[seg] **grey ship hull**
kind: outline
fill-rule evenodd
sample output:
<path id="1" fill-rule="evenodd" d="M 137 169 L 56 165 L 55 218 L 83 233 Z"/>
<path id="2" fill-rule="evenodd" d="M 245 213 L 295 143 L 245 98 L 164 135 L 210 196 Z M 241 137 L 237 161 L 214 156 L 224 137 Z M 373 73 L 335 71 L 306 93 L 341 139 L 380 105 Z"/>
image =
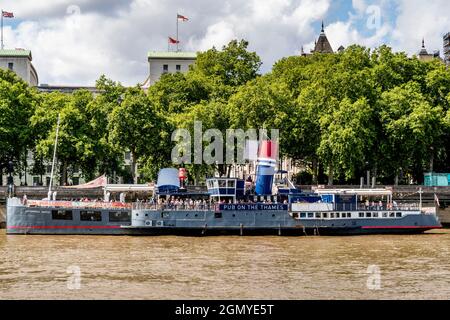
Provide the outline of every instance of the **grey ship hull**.
<path id="1" fill-rule="evenodd" d="M 159 235 L 204 236 L 227 235 L 240 235 L 244 236 L 259 235 L 288 236 L 319 235 L 356 235 L 379 234 L 411 234 L 422 233 L 428 230 L 442 228 L 435 215 L 407 215 L 401 218 L 371 219 L 310 219 L 306 220 L 294 219 L 287 210 L 249 210 L 223 211 L 219 212 L 199 210 L 185 211 L 141 210 L 133 211 L 130 221 L 113 222 L 109 220 L 110 209 L 103 209 L 95 210 L 101 213 L 101 221 L 81 221 L 79 212 L 84 209 L 71 209 L 73 216 L 73 220 L 53 220 L 52 215 L 52 208 L 31 208 L 23 206 L 8 207 L 7 222 L 7 234 L 81 235 L 141 235 L 154 236 Z M 131 210 L 123 210 L 131 214 Z"/>

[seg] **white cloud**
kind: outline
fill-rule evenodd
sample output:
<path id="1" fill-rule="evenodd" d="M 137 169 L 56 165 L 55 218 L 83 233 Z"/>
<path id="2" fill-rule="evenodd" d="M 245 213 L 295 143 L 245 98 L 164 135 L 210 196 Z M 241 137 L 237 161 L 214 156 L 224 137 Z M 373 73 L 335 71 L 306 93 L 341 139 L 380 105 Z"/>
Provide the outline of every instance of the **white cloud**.
<path id="1" fill-rule="evenodd" d="M 151 50 L 167 50 L 167 36 L 175 36 L 175 16 L 178 12 L 191 18 L 187 23 L 180 23 L 181 47 L 186 50 L 206 50 L 213 46 L 220 48 L 233 38 L 249 40 L 251 49 L 259 54 L 264 62 L 263 71 L 269 71 L 274 62 L 283 57 L 297 54 L 303 44 L 310 44 L 304 50 L 310 49 L 318 35 L 317 23 L 326 18 L 332 9 L 336 10 L 332 0 L 227 0 L 220 2 L 205 0 L 45 0 L 38 1 L 23 0 L 4 0 L 1 7 L 14 12 L 19 23 L 12 29 L 6 20 L 5 37 L 7 47 L 22 47 L 32 50 L 34 61 L 42 83 L 92 85 L 101 73 L 130 86 L 146 79 L 148 75 L 147 52 Z M 442 47 L 442 34 L 449 31 L 450 21 L 447 14 L 450 10 L 449 0 L 437 0 L 430 2 L 415 0 L 397 0 L 398 18 L 392 16 L 392 0 L 351 0 L 355 14 L 340 11 L 340 19 L 328 25 L 326 31 L 335 51 L 340 45 L 346 46 L 356 43 L 372 47 L 378 46 L 387 40 L 396 49 L 413 53 L 420 49 L 421 37 L 426 37 L 427 46 L 431 51 Z M 368 30 L 365 22 L 369 5 L 379 5 L 384 18 L 380 28 L 375 30 Z M 396 21 L 394 32 L 389 20 Z"/>
<path id="2" fill-rule="evenodd" d="M 229 0 L 219 3 L 203 0 L 190 1 L 186 0 L 53 0 L 32 1 L 26 0 L 6 0 L 2 6 L 15 13 L 21 23 L 13 30 L 6 28 L 7 46 L 12 47 L 22 47 L 32 50 L 35 64 L 42 83 L 57 84 L 75 84 L 92 85 L 102 73 L 125 84 L 132 85 L 146 79 L 148 70 L 147 63 L 147 52 L 151 50 L 167 50 L 167 36 L 175 36 L 175 16 L 177 11 L 191 18 L 187 23 L 180 23 L 180 33 L 181 47 L 186 50 L 206 50 L 214 46 L 220 48 L 234 38 L 249 40 L 250 48 L 259 54 L 264 62 L 263 71 L 268 71 L 276 60 L 297 53 L 302 45 L 317 36 L 318 30 L 314 30 L 311 25 L 326 16 L 329 9 L 331 0 L 255 0 L 251 1 Z"/>
<path id="3" fill-rule="evenodd" d="M 429 52 L 436 50 L 442 51 L 444 33 L 450 32 L 450 17 L 447 12 L 450 12 L 450 2 L 447 0 L 422 1 L 414 0 L 399 0 L 398 11 L 398 16 L 395 30 L 393 34 L 393 44 L 395 49 L 399 50 L 403 50 L 411 54 L 415 54 L 420 50 L 422 38 L 425 38 L 427 48 Z"/>

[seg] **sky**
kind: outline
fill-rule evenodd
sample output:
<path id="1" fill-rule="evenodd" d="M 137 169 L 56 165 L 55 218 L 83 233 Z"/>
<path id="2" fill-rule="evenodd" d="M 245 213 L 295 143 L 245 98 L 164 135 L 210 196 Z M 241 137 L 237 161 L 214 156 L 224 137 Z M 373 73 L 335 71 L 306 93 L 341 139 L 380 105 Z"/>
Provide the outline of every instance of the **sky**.
<path id="1" fill-rule="evenodd" d="M 32 51 L 33 63 L 37 70 L 41 83 L 53 85 L 93 85 L 102 74 L 125 85 L 133 85 L 144 82 L 148 75 L 147 52 L 152 51 L 167 51 L 167 36 L 176 37 L 176 14 L 180 13 L 190 19 L 186 22 L 179 22 L 179 39 L 184 51 L 204 51 L 214 46 L 219 49 L 233 39 L 245 39 L 249 41 L 249 49 L 258 53 L 263 63 L 261 73 L 269 72 L 275 62 L 284 57 L 299 54 L 303 45 L 305 52 L 311 50 L 320 32 L 321 22 L 325 22 L 326 33 L 334 50 L 354 44 L 358 44 L 373 48 L 385 43 L 397 51 L 405 51 L 411 56 L 420 50 L 423 37 L 428 51 L 442 50 L 443 35 L 450 31 L 450 1 L 445 0 L 221 0 L 40 0 L 0 0 L 0 6 L 3 10 L 15 13 L 15 19 L 4 19 L 5 48 L 24 48 Z"/>

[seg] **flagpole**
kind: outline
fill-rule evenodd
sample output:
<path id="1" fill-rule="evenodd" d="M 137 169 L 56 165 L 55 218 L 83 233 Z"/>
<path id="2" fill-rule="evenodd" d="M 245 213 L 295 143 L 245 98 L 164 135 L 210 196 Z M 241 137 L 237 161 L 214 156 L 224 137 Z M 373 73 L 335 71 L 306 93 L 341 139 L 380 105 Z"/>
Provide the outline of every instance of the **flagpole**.
<path id="1" fill-rule="evenodd" d="M 176 31 L 177 37 L 176 35 L 177 45 L 177 53 L 179 50 L 179 23 L 178 12 L 177 14 L 177 18 Z"/>
<path id="2" fill-rule="evenodd" d="M 1 11 L 1 50 L 5 49 L 4 48 L 4 44 L 3 31 L 3 8 Z"/>

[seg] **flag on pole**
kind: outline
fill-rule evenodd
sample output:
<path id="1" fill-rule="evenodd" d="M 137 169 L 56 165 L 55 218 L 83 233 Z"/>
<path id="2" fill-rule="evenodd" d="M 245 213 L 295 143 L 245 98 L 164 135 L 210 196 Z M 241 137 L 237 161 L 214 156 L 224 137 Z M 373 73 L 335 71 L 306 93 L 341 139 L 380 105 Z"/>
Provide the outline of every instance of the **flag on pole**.
<path id="1" fill-rule="evenodd" d="M 11 12 L 2 11 L 2 16 L 5 18 L 14 18 L 14 14 Z"/>
<path id="2" fill-rule="evenodd" d="M 182 15 L 178 14 L 177 13 L 177 18 L 183 21 L 187 21 L 190 20 L 186 17 Z"/>
<path id="3" fill-rule="evenodd" d="M 177 44 L 181 41 L 179 41 L 171 37 L 168 37 L 168 40 L 170 44 Z"/>

